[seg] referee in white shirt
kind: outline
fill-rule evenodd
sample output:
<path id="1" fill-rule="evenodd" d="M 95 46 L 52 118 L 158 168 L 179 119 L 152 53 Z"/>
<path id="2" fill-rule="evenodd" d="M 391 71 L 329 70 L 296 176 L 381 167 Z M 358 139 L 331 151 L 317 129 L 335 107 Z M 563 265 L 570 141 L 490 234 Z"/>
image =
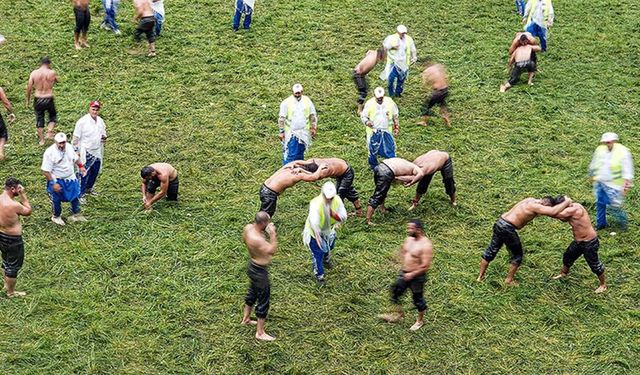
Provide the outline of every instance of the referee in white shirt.
<path id="1" fill-rule="evenodd" d="M 85 176 L 81 177 L 80 192 L 81 197 L 88 195 L 86 194 L 97 195 L 94 189 L 94 185 L 101 169 L 103 157 L 103 147 L 107 137 L 104 120 L 98 115 L 102 104 L 98 101 L 91 101 L 89 108 L 89 112 L 77 121 L 73 134 L 73 144 L 80 156 L 80 162 L 84 164 L 87 172 Z"/>

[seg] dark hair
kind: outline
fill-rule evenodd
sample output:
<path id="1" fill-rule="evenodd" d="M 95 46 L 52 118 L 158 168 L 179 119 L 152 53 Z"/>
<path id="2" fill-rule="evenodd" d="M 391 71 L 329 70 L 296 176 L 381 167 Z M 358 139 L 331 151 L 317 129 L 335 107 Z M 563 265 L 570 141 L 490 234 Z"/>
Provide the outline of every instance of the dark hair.
<path id="1" fill-rule="evenodd" d="M 255 218 L 255 223 L 258 224 L 264 224 L 268 223 L 271 219 L 270 215 L 266 212 L 264 211 L 260 211 L 256 213 Z"/>
<path id="2" fill-rule="evenodd" d="M 141 177 L 144 179 L 146 179 L 150 177 L 151 175 L 155 170 L 153 167 L 149 166 L 145 166 L 141 171 Z"/>
<path id="3" fill-rule="evenodd" d="M 522 34 L 519 39 L 519 40 L 521 43 L 523 42 L 527 42 L 528 44 L 528 39 L 527 35 L 523 34 Z"/>
<path id="4" fill-rule="evenodd" d="M 51 63 L 51 61 L 48 56 L 46 56 L 41 59 L 41 65 L 50 65 Z"/>
<path id="5" fill-rule="evenodd" d="M 418 229 L 422 231 L 423 231 L 423 224 L 421 220 L 416 218 L 415 219 L 411 219 L 409 222 L 410 224 L 414 224 L 416 227 Z"/>
<path id="6" fill-rule="evenodd" d="M 378 59 L 382 59 L 385 56 L 386 52 L 385 48 L 383 47 L 381 47 L 377 49 L 377 57 Z"/>
<path id="7" fill-rule="evenodd" d="M 304 165 L 300 165 L 300 168 L 312 173 L 316 172 L 319 166 L 318 165 L 314 160 L 313 162 Z"/>
<path id="8" fill-rule="evenodd" d="M 546 196 L 541 199 L 543 200 L 548 200 L 551 206 L 555 206 L 562 203 L 565 199 L 564 195 L 557 195 L 556 197 L 550 196 Z"/>
<path id="9" fill-rule="evenodd" d="M 5 190 L 6 190 L 17 187 L 17 186 L 21 184 L 21 181 L 20 181 L 14 177 L 11 176 L 7 178 L 5 182 Z"/>

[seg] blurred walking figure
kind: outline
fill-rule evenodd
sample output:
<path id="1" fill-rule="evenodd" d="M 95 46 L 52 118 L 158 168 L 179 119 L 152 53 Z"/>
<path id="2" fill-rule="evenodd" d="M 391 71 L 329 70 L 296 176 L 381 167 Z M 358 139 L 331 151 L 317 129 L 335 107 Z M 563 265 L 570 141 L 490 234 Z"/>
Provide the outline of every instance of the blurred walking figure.
<path id="1" fill-rule="evenodd" d="M 403 91 L 403 86 L 409 70 L 409 66 L 417 60 L 417 51 L 413 39 L 407 33 L 407 28 L 403 25 L 397 26 L 397 33 L 387 36 L 383 42 L 383 46 L 387 52 L 387 60 L 385 70 L 381 73 L 380 78 L 388 81 L 388 91 L 390 97 L 400 97 Z"/>
<path id="2" fill-rule="evenodd" d="M 376 50 L 368 50 L 365 55 L 365 57 L 355 66 L 353 73 L 353 78 L 359 94 L 357 101 L 357 114 L 360 115 L 362 111 L 365 100 L 368 94 L 369 87 L 368 80 L 366 76 L 376 65 L 386 57 L 386 51 L 383 47 Z"/>
<path id="3" fill-rule="evenodd" d="M 81 184 L 80 193 L 81 199 L 88 194 L 97 195 L 94 189 L 94 185 L 102 167 L 103 153 L 104 144 L 107 138 L 104 120 L 99 115 L 101 105 L 99 101 L 91 101 L 88 113 L 77 121 L 73 134 L 72 145 L 76 147 L 80 157 L 80 162 L 84 164 L 87 172 L 86 175 L 81 177 Z"/>
<path id="4" fill-rule="evenodd" d="M 105 14 L 104 19 L 100 26 L 103 29 L 107 30 L 111 30 L 114 34 L 118 35 L 122 34 L 121 33 L 120 29 L 116 22 L 116 18 L 118 10 L 120 4 L 120 0 L 102 0 L 102 2 Z"/>
<path id="5" fill-rule="evenodd" d="M 554 12 L 551 0 L 528 0 L 524 11 L 523 20 L 525 24 L 524 30 L 539 38 L 541 49 L 544 52 L 547 48 L 548 30 L 552 27 L 554 19 Z"/>
<path id="6" fill-rule="evenodd" d="M 448 82 L 445 69 L 443 65 L 431 62 L 428 62 L 422 74 L 422 81 L 425 88 L 431 88 L 432 92 L 430 98 L 426 99 L 425 100 L 422 107 L 422 121 L 418 122 L 417 125 L 427 126 L 429 118 L 432 114 L 431 108 L 438 105 L 441 113 L 446 125 L 450 127 L 450 120 L 446 99 L 449 95 L 448 88 Z"/>
<path id="7" fill-rule="evenodd" d="M 75 20 L 74 39 L 74 46 L 76 50 L 80 50 L 83 47 L 89 47 L 87 39 L 87 35 L 90 24 L 91 17 L 89 7 L 89 0 L 73 0 Z"/>
<path id="8" fill-rule="evenodd" d="M 0 116 L 0 161 L 5 160 L 5 155 L 4 150 L 5 144 L 8 139 L 8 132 L 7 127 L 1 114 Z M 0 100 L 4 106 L 8 113 L 7 117 L 9 122 L 13 122 L 17 119 L 13 112 L 13 108 L 11 103 L 7 97 L 2 87 L 0 87 Z"/>
<path id="9" fill-rule="evenodd" d="M 55 106 L 53 94 L 53 87 L 55 83 L 59 82 L 59 78 L 56 73 L 51 67 L 51 60 L 47 57 L 43 57 L 39 68 L 31 72 L 26 89 L 26 104 L 28 107 L 32 92 L 35 88 L 34 100 L 33 105 L 36 118 L 36 125 L 39 145 L 44 145 L 44 135 L 45 111 L 48 115 L 48 124 L 47 139 L 52 139 L 54 135 L 54 129 L 57 119 L 57 112 Z"/>
<path id="10" fill-rule="evenodd" d="M 602 229 L 607 227 L 606 211 L 610 207 L 610 211 L 617 220 L 622 230 L 626 230 L 628 223 L 627 215 L 622 207 L 624 197 L 632 186 L 632 182 L 634 175 L 633 162 L 629 149 L 618 142 L 619 138 L 617 134 L 609 132 L 603 134 L 600 141 L 602 144 L 596 148 L 591 162 L 589 168 L 589 173 L 593 182 L 593 189 L 596 201 L 596 229 Z"/>
<path id="11" fill-rule="evenodd" d="M 522 17 L 524 16 L 524 13 L 526 4 L 525 0 L 515 0 L 515 4 L 517 13 Z"/>
<path id="12" fill-rule="evenodd" d="M 281 102 L 280 106 L 278 123 L 279 129 L 279 138 L 283 143 L 283 165 L 296 160 L 304 160 L 304 154 L 306 150 L 311 144 L 317 132 L 317 116 L 315 107 L 309 97 L 303 94 L 303 89 L 302 85 L 297 83 L 293 85 L 292 90 L 293 94 Z"/>
<path id="13" fill-rule="evenodd" d="M 368 151 L 368 161 L 369 165 L 372 170 L 378 165 L 378 157 L 387 158 L 393 158 L 396 156 L 394 134 L 397 138 L 399 134 L 399 113 L 398 108 L 392 98 L 384 96 L 384 89 L 378 86 L 374 91 L 374 98 L 369 99 L 366 103 L 363 110 L 360 115 L 361 121 L 366 127 L 366 139 Z M 393 135 L 389 126 L 393 125 Z"/>
<path id="14" fill-rule="evenodd" d="M 136 14 L 135 15 L 134 20 L 138 20 L 138 24 L 134 33 L 134 40 L 138 43 L 141 39 L 142 34 L 145 34 L 149 47 L 148 57 L 152 57 L 156 56 L 155 43 L 156 36 L 155 31 L 156 20 L 151 4 L 151 0 L 133 0 Z"/>
<path id="15" fill-rule="evenodd" d="M 236 0 L 235 5 L 235 10 L 232 24 L 232 28 L 234 32 L 238 31 L 242 15 L 244 14 L 243 28 L 247 31 L 250 27 L 255 3 L 255 0 Z"/>
<path id="16" fill-rule="evenodd" d="M 164 0 L 151 0 L 151 8 L 152 8 L 156 23 L 155 24 L 155 29 L 154 29 L 156 37 L 160 36 L 162 28 L 165 22 L 165 15 Z"/>

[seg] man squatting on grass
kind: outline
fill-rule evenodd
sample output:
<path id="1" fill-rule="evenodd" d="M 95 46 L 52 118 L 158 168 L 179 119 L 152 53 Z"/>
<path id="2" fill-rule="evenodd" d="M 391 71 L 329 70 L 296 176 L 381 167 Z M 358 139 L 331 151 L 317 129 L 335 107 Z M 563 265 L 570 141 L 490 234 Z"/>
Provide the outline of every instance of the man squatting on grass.
<path id="1" fill-rule="evenodd" d="M 353 186 L 355 175 L 354 171 L 348 163 L 342 159 L 336 158 L 329 158 L 325 159 L 316 158 L 305 161 L 294 161 L 291 166 L 295 172 L 302 173 L 311 174 L 313 173 L 301 167 L 315 164 L 324 166 L 318 169 L 318 179 L 322 179 L 332 177 L 336 179 L 337 193 L 342 200 L 346 199 L 353 203 L 355 208 L 355 213 L 358 217 L 362 215 L 362 211 L 358 193 Z"/>
<path id="2" fill-rule="evenodd" d="M 144 33 L 149 44 L 149 51 L 148 56 L 151 57 L 156 56 L 155 45 L 155 39 L 156 37 L 155 32 L 156 18 L 154 17 L 154 13 L 149 0 L 133 0 L 136 14 L 134 18 L 135 20 L 139 20 L 137 27 L 134 33 L 134 40 L 138 43 L 141 39 L 141 35 Z"/>
<path id="3" fill-rule="evenodd" d="M 353 78 L 359 94 L 357 101 L 357 114 L 360 115 L 363 109 L 366 98 L 367 98 L 369 87 L 368 81 L 366 76 L 378 63 L 386 58 L 386 51 L 383 47 L 376 50 L 368 50 L 365 55 L 365 57 L 355 66 L 353 73 Z"/>
<path id="4" fill-rule="evenodd" d="M 455 194 L 456 190 L 455 182 L 453 174 L 453 163 L 448 153 L 436 150 L 432 150 L 415 159 L 413 163 L 422 169 L 424 176 L 417 185 L 415 198 L 413 200 L 409 210 L 413 210 L 418 204 L 421 198 L 427 191 L 433 176 L 438 171 L 440 171 L 446 194 L 450 197 L 451 204 L 456 206 L 456 198 Z"/>
<path id="5" fill-rule="evenodd" d="M 448 82 L 445 70 L 443 65 L 431 62 L 428 62 L 422 74 L 422 81 L 425 88 L 431 87 L 432 91 L 431 96 L 423 103 L 422 110 L 422 120 L 416 124 L 427 127 L 429 118 L 432 115 L 431 108 L 438 104 L 441 113 L 446 125 L 450 127 L 450 117 L 446 103 L 446 99 L 448 96 Z"/>
<path id="6" fill-rule="evenodd" d="M 563 266 L 560 273 L 553 279 L 560 279 L 567 276 L 570 268 L 579 257 L 583 255 L 592 272 L 598 277 L 599 285 L 594 293 L 601 293 L 607 290 L 605 275 L 605 268 L 598 256 L 599 242 L 597 234 L 592 225 L 591 220 L 586 209 L 581 205 L 574 202 L 554 217 L 560 220 L 568 222 L 572 229 L 574 240 L 569 246 L 563 255 Z"/>
<path id="7" fill-rule="evenodd" d="M 8 139 L 8 133 L 6 125 L 3 118 L 0 113 L 0 161 L 5 160 L 5 155 L 4 150 L 5 144 Z M 2 87 L 0 87 L 0 100 L 6 109 L 8 113 L 8 121 L 13 122 L 17 119 L 13 112 L 13 108 L 11 103 L 7 97 Z"/>
<path id="8" fill-rule="evenodd" d="M 265 181 L 261 187 L 259 194 L 261 203 L 260 210 L 268 213 L 271 218 L 275 215 L 278 196 L 285 190 L 301 181 L 312 182 L 320 180 L 322 171 L 328 167 L 325 165 L 319 165 L 313 162 L 298 166 L 294 170 L 294 162 L 290 162 L 279 169 Z"/>
<path id="9" fill-rule="evenodd" d="M 522 73 L 526 70 L 528 73 L 528 84 L 532 86 L 532 82 L 536 69 L 536 60 L 535 53 L 541 50 L 540 46 L 531 44 L 529 38 L 526 34 L 522 34 L 519 39 L 519 44 L 510 56 L 508 66 L 511 67 L 511 76 L 509 80 L 500 86 L 500 92 L 506 92 L 511 87 L 517 83 Z"/>
<path id="10" fill-rule="evenodd" d="M 87 33 L 90 25 L 91 17 L 89 7 L 89 0 L 73 0 L 74 12 L 75 18 L 74 41 L 74 46 L 76 50 L 80 50 L 83 47 L 89 47 L 87 39 Z"/>
<path id="11" fill-rule="evenodd" d="M 423 291 L 426 278 L 426 272 L 430 269 L 433 257 L 433 246 L 430 240 L 425 236 L 422 222 L 418 219 L 413 219 L 407 225 L 407 237 L 398 252 L 398 257 L 402 266 L 401 270 L 395 282 L 391 287 L 391 301 L 396 307 L 396 313 L 378 315 L 380 318 L 391 323 L 399 321 L 404 315 L 400 302 L 401 297 L 409 287 L 412 292 L 413 301 L 414 305 L 418 311 L 418 315 L 415 323 L 411 326 L 410 330 L 415 331 L 422 327 L 424 323 L 423 318 L 427 308 L 427 304 L 423 296 Z"/>
<path id="12" fill-rule="evenodd" d="M 36 125 L 39 145 L 45 145 L 43 132 L 45 121 L 45 110 L 48 114 L 48 127 L 47 138 L 51 140 L 54 136 L 54 129 L 57 119 L 57 112 L 55 106 L 53 94 L 53 85 L 59 81 L 59 78 L 54 70 L 50 68 L 52 63 L 48 57 L 43 57 L 39 68 L 31 72 L 26 88 L 26 105 L 29 106 L 29 102 L 31 98 L 31 94 L 35 86 L 35 92 L 33 105 L 36 119 Z"/>
<path id="13" fill-rule="evenodd" d="M 383 161 L 374 168 L 374 178 L 375 190 L 368 203 L 366 218 L 367 225 L 372 225 L 371 220 L 376 208 L 380 207 L 381 214 L 385 212 L 384 203 L 392 183 L 396 180 L 402 182 L 405 187 L 410 186 L 422 179 L 423 173 L 421 169 L 416 165 L 406 160 L 399 158 L 390 158 Z"/>
<path id="14" fill-rule="evenodd" d="M 151 209 L 152 205 L 161 199 L 166 196 L 168 201 L 178 201 L 179 181 L 177 171 L 174 167 L 167 163 L 155 163 L 144 167 L 141 171 L 142 184 L 141 186 L 144 208 L 147 210 Z M 160 192 L 155 193 L 160 186 Z"/>
<path id="15" fill-rule="evenodd" d="M 518 285 L 514 282 L 513 278 L 522 261 L 523 255 L 523 250 L 517 231 L 523 227 L 539 215 L 554 217 L 567 207 L 572 203 L 571 199 L 565 196 L 554 197 L 548 196 L 541 199 L 531 198 L 526 198 L 518 203 L 509 211 L 501 216 L 493 226 L 493 236 L 489 245 L 482 255 L 480 266 L 480 272 L 477 281 L 483 281 L 488 265 L 496 256 L 503 244 L 505 244 L 511 255 L 510 262 L 511 264 L 506 278 L 505 283 L 509 285 Z"/>
<path id="16" fill-rule="evenodd" d="M 250 285 L 245 300 L 245 304 L 241 324 L 257 324 L 257 328 L 255 337 L 259 340 L 270 341 L 276 340 L 275 338 L 267 334 L 264 329 L 265 321 L 269 309 L 270 299 L 270 283 L 268 275 L 268 267 L 277 248 L 277 244 L 276 229 L 269 216 L 266 212 L 261 211 L 256 214 L 254 223 L 248 224 L 244 227 L 243 234 L 243 239 L 248 249 L 250 257 L 250 261 L 248 265 L 247 274 L 250 280 Z M 250 319 L 250 317 L 253 307 L 257 303 L 255 310 L 257 322 Z M 269 236 L 269 241 L 266 240 L 263 234 L 266 230 Z"/>
<path id="17" fill-rule="evenodd" d="M 20 181 L 12 177 L 8 177 L 5 182 L 4 190 L 0 196 L 0 249 L 2 256 L 4 272 L 4 289 L 8 297 L 18 297 L 25 296 L 26 293 L 15 290 L 18 272 L 23 265 L 24 255 L 24 245 L 22 237 L 22 226 L 19 216 L 27 216 L 31 215 L 32 210 L 24 189 Z M 20 196 L 20 202 L 13 201 L 16 196 Z"/>

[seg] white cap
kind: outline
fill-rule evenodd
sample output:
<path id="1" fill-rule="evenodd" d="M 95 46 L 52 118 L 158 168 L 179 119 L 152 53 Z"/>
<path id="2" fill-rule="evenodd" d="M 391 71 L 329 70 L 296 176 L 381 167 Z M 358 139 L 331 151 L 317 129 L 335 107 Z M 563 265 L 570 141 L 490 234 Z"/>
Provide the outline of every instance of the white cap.
<path id="1" fill-rule="evenodd" d="M 374 95 L 377 99 L 378 98 L 384 97 L 385 92 L 383 87 L 376 87 L 374 90 Z"/>
<path id="2" fill-rule="evenodd" d="M 293 85 L 292 89 L 293 93 L 303 92 L 303 88 L 301 84 L 297 83 Z"/>
<path id="3" fill-rule="evenodd" d="M 398 25 L 397 28 L 397 32 L 400 33 L 407 33 L 408 30 L 407 30 L 406 26 L 402 25 Z"/>
<path id="4" fill-rule="evenodd" d="M 618 135 L 615 133 L 611 132 L 607 132 L 602 135 L 600 142 L 607 142 L 618 141 L 619 139 Z"/>
<path id="5" fill-rule="evenodd" d="M 67 137 L 65 133 L 61 132 L 55 135 L 54 139 L 56 143 L 65 142 L 67 141 Z"/>
<path id="6" fill-rule="evenodd" d="M 333 182 L 329 181 L 324 183 L 321 190 L 324 197 L 328 199 L 332 199 L 336 194 L 336 188 Z"/>

